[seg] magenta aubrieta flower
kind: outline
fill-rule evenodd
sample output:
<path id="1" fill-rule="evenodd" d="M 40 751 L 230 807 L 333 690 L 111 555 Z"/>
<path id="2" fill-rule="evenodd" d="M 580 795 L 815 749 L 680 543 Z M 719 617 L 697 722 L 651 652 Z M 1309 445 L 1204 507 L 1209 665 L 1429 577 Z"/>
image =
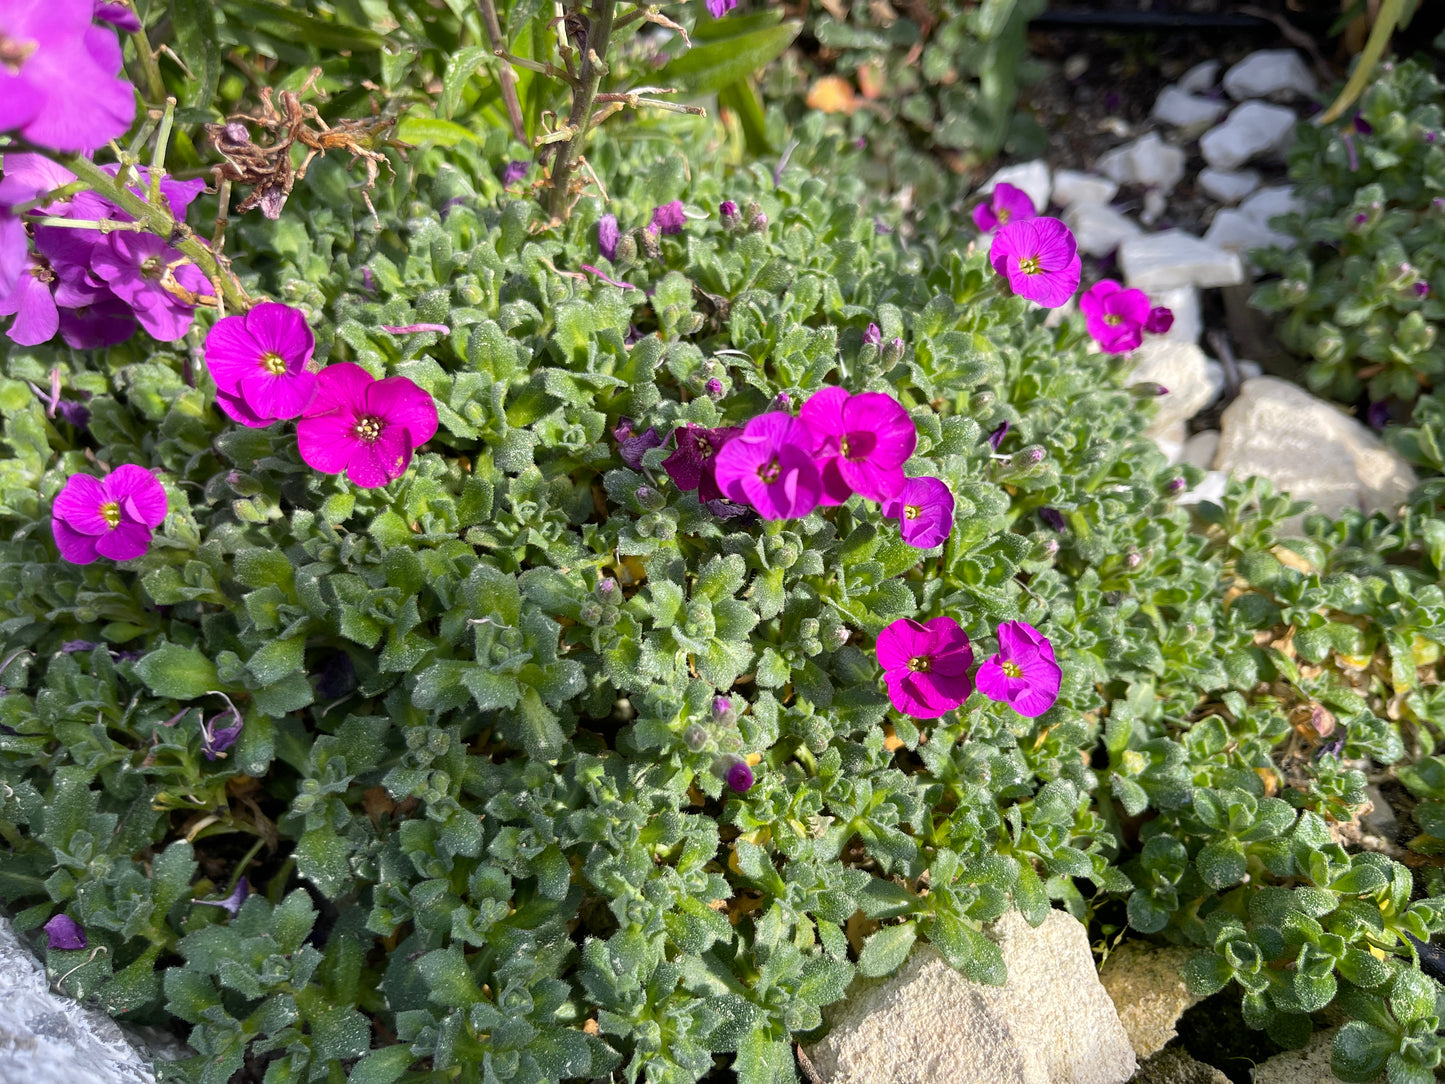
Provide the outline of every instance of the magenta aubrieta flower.
<path id="1" fill-rule="evenodd" d="M 723 491 L 718 482 L 716 472 L 716 456 L 728 443 L 743 433 L 742 427 L 722 427 L 710 429 L 698 426 L 684 425 L 673 431 L 676 449 L 663 463 L 663 467 L 681 491 L 698 490 L 698 501 L 704 504 L 722 499 Z"/>
<path id="2" fill-rule="evenodd" d="M 1049 308 L 1059 307 L 1066 303 L 1078 287 L 1081 277 L 1081 262 L 1074 237 L 1062 221 L 1049 217 L 1040 217 L 1021 222 L 1012 222 L 999 228 L 990 247 L 989 259 L 996 272 L 1003 276 L 1014 293 Z"/>
<path id="3" fill-rule="evenodd" d="M 53 503 L 52 529 L 61 558 L 73 564 L 90 564 L 100 556 L 120 561 L 138 557 L 147 552 L 153 531 L 164 521 L 168 507 L 167 497 L 161 484 L 150 471 L 136 465 L 121 465 L 103 479 L 83 474 L 71 475 Z"/>
<path id="4" fill-rule="evenodd" d="M 990 198 L 974 207 L 972 214 L 973 221 L 979 230 L 986 233 L 1002 226 L 1035 218 L 1038 213 L 1029 194 L 1007 182 L 999 182 L 992 191 Z"/>
<path id="5" fill-rule="evenodd" d="M 679 200 L 675 200 L 655 208 L 648 228 L 651 232 L 672 235 L 681 234 L 684 230 L 686 222 L 683 203 Z"/>
<path id="6" fill-rule="evenodd" d="M 739 0 L 707 0 L 707 7 L 711 15 L 716 19 L 720 19 L 729 12 L 737 7 Z"/>
<path id="7" fill-rule="evenodd" d="M 896 494 L 904 482 L 902 467 L 916 448 L 917 437 L 915 425 L 905 409 L 889 395 L 870 391 L 853 396 L 841 387 L 828 387 L 813 394 L 801 407 L 799 417 L 814 437 L 813 449 L 822 478 L 824 504 L 840 504 L 855 493 L 872 500 L 884 501 Z"/>
<path id="8" fill-rule="evenodd" d="M 899 619 L 883 629 L 877 637 L 876 650 L 891 702 L 898 711 L 919 719 L 937 718 L 962 705 L 972 693 L 973 685 L 968 673 L 973 664 L 973 654 L 967 635 L 952 617 L 938 616 L 921 623 L 911 619 Z"/>
<path id="9" fill-rule="evenodd" d="M 1151 309 L 1148 297 L 1142 290 L 1125 288 L 1116 281 L 1105 279 L 1096 283 L 1080 297 L 1079 308 L 1085 317 L 1088 333 L 1105 353 L 1127 353 L 1141 344 L 1145 326 L 1150 319 Z"/>
<path id="10" fill-rule="evenodd" d="M 212 295 L 214 291 L 210 283 L 198 268 L 160 238 L 148 233 L 118 232 L 105 237 L 103 243 L 96 245 L 90 259 L 90 276 L 131 308 L 142 328 L 160 342 L 173 342 L 183 337 L 192 322 L 195 307 L 167 286 L 173 284 L 192 294 Z"/>
<path id="11" fill-rule="evenodd" d="M 49 948 L 66 951 L 76 951 L 85 949 L 88 943 L 83 927 L 73 919 L 62 913 L 54 916 L 42 927 L 48 936 Z"/>
<path id="12" fill-rule="evenodd" d="M 620 417 L 618 426 L 613 429 L 613 435 L 618 444 L 619 455 L 627 466 L 634 470 L 641 470 L 644 452 L 663 444 L 665 437 L 657 433 L 656 427 L 648 427 L 643 433 L 637 433 L 632 418 Z"/>
<path id="13" fill-rule="evenodd" d="M 947 484 L 935 477 L 907 478 L 898 494 L 883 504 L 883 514 L 899 521 L 901 537 L 908 544 L 921 549 L 929 549 L 942 543 L 949 535 L 953 523 L 955 499 Z"/>
<path id="14" fill-rule="evenodd" d="M 273 422 L 300 416 L 316 391 L 317 375 L 307 369 L 315 347 L 315 338 L 301 310 L 273 302 L 263 302 L 246 313 L 224 317 L 209 330 L 203 348 L 206 365 L 217 387 L 217 406 L 232 419 L 248 427 L 263 427 Z"/>
<path id="15" fill-rule="evenodd" d="M 599 219 L 597 228 L 598 242 L 598 251 L 602 256 L 610 261 L 614 261 L 616 257 L 616 249 L 621 236 L 618 221 L 615 215 L 607 214 Z"/>
<path id="16" fill-rule="evenodd" d="M 202 717 L 200 724 L 202 739 L 202 751 L 207 760 L 214 761 L 236 742 L 243 728 L 243 718 L 233 702 L 223 693 L 218 693 L 227 703 L 227 709 L 219 713 L 208 721 Z"/>
<path id="17" fill-rule="evenodd" d="M 1144 324 L 1144 332 L 1151 334 L 1165 334 L 1172 328 L 1174 321 L 1172 310 L 1164 306 L 1156 306 L 1151 308 Z"/>
<path id="18" fill-rule="evenodd" d="M 1034 718 L 1044 713 L 1055 703 L 1061 687 L 1062 671 L 1056 661 L 1051 641 L 1022 620 L 1002 623 L 998 629 L 999 653 L 981 664 L 975 678 L 979 691 L 992 700 L 1006 704 L 1025 717 Z"/>
<path id="19" fill-rule="evenodd" d="M 813 436 L 802 422 L 785 413 L 769 412 L 751 419 L 741 434 L 726 444 L 716 455 L 716 478 L 724 496 L 736 503 L 748 505 L 766 519 L 797 518 L 808 515 L 818 503 L 822 492 L 822 484 L 811 450 Z"/>
<path id="20" fill-rule="evenodd" d="M 378 380 L 359 365 L 348 362 L 330 365 L 318 372 L 315 394 L 297 425 L 298 449 L 303 460 L 314 469 L 328 473 L 345 473 L 350 482 L 364 488 L 376 488 L 403 476 L 415 449 L 433 437 L 438 427 L 438 414 L 432 396 L 406 377 L 398 376 Z"/>

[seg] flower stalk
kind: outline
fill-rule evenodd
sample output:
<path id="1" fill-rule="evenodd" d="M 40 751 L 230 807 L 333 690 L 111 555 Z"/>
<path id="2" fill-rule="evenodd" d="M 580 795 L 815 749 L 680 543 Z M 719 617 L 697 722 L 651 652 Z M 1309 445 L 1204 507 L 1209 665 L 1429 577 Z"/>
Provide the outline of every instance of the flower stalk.
<path id="1" fill-rule="evenodd" d="M 615 0 L 597 0 L 579 66 L 578 81 L 566 127 L 571 129 L 573 134 L 559 150 L 552 170 L 546 205 L 549 214 L 556 220 L 564 217 L 569 204 L 571 181 L 592 123 L 593 110 L 602 78 L 608 71 L 606 57 L 611 38 L 616 4 Z"/>

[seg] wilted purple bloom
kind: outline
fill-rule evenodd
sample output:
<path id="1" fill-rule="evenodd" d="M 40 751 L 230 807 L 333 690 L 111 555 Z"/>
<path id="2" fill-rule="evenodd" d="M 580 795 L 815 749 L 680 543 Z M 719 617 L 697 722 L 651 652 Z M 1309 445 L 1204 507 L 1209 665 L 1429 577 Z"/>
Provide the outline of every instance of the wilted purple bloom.
<path id="1" fill-rule="evenodd" d="M 673 235 L 681 234 L 684 230 L 686 222 L 683 203 L 679 200 L 675 200 L 655 208 L 649 226 L 650 230 L 664 234 Z"/>
<path id="2" fill-rule="evenodd" d="M 620 457 L 627 466 L 634 470 L 641 470 L 644 453 L 650 449 L 661 446 L 665 438 L 659 435 L 654 426 L 639 434 L 634 431 L 632 419 L 623 416 L 612 433 L 618 444 Z"/>
<path id="3" fill-rule="evenodd" d="M 54 916 L 42 927 L 48 936 L 50 949 L 73 951 L 85 949 L 88 944 L 85 932 L 79 923 L 63 913 Z"/>
<path id="4" fill-rule="evenodd" d="M 998 182 L 989 199 L 975 206 L 972 213 L 973 221 L 980 231 L 987 232 L 1008 224 L 1022 222 L 1036 217 L 1038 213 L 1029 194 L 1007 182 Z"/>
<path id="5" fill-rule="evenodd" d="M 991 431 L 987 439 L 993 451 L 997 452 L 1007 434 L 1011 427 L 1009 421 L 1005 420 Z"/>
<path id="6" fill-rule="evenodd" d="M 1000 227 L 990 247 L 989 259 L 996 272 L 1005 277 L 1013 293 L 1050 308 L 1057 308 L 1066 303 L 1078 287 L 1081 276 L 1081 262 L 1074 237 L 1065 224 L 1058 219 L 1043 217 L 1020 222 L 1016 221 Z"/>
<path id="7" fill-rule="evenodd" d="M 880 328 L 874 323 L 869 323 L 863 334 L 863 344 L 876 347 L 880 346 L 882 341 Z"/>
<path id="8" fill-rule="evenodd" d="M 800 420 L 780 411 L 756 416 L 748 422 L 742 433 L 717 452 L 715 468 L 717 483 L 726 497 L 736 503 L 750 506 L 766 519 L 800 518 L 812 511 L 822 494 L 822 484 L 812 452 L 814 436 Z"/>
<path id="9" fill-rule="evenodd" d="M 618 221 L 615 215 L 607 214 L 600 219 L 597 226 L 598 240 L 598 249 L 601 255 L 610 261 L 615 261 L 617 247 L 620 236 Z"/>
<path id="10" fill-rule="evenodd" d="M 1063 532 L 1065 528 L 1065 520 L 1061 513 L 1055 509 L 1048 507 L 1041 507 L 1038 511 L 1039 517 L 1048 526 L 1056 532 Z"/>
<path id="11" fill-rule="evenodd" d="M 63 642 L 59 651 L 68 655 L 80 652 L 88 651 L 92 650 L 98 645 L 94 642 L 80 639 Z"/>
<path id="12" fill-rule="evenodd" d="M 716 19 L 720 19 L 729 12 L 737 7 L 739 0 L 707 0 L 707 7 L 711 15 Z"/>
<path id="13" fill-rule="evenodd" d="M 897 496 L 883 503 L 883 515 L 898 519 L 903 540 L 910 545 L 922 549 L 929 549 L 942 543 L 950 533 L 954 518 L 955 500 L 950 488 L 941 480 L 935 477 L 907 478 Z"/>
<path id="14" fill-rule="evenodd" d="M 504 186 L 509 186 L 523 179 L 532 165 L 529 161 L 515 160 L 509 162 L 504 168 L 502 174 L 502 182 Z"/>
<path id="15" fill-rule="evenodd" d="M 1056 701 L 1061 685 L 1062 671 L 1056 661 L 1051 642 L 1033 627 L 1022 621 L 1002 623 L 998 629 L 999 653 L 981 664 L 975 676 L 978 689 L 991 700 L 1007 704 L 1022 716 L 1034 718 L 1048 710 Z"/>
<path id="16" fill-rule="evenodd" d="M 110 24 L 120 31 L 131 33 L 138 32 L 141 28 L 140 20 L 129 7 L 121 3 L 109 3 L 102 0 L 95 0 L 94 17 L 96 21 Z"/>
<path id="17" fill-rule="evenodd" d="M 238 710 L 227 697 L 228 707 L 208 721 L 201 719 L 202 751 L 207 760 L 213 761 L 236 742 L 243 728 L 243 720 Z"/>
<path id="18" fill-rule="evenodd" d="M 226 899 L 218 901 L 204 900 L 193 900 L 193 904 L 218 907 L 226 911 L 232 918 L 236 917 L 249 894 L 251 890 L 247 879 L 242 875 L 231 894 Z"/>
<path id="19" fill-rule="evenodd" d="M 754 510 L 744 505 L 738 504 L 724 498 L 701 501 L 702 508 L 710 514 L 721 520 L 744 519 L 757 516 Z"/>
<path id="20" fill-rule="evenodd" d="M 437 323 L 416 323 L 405 325 L 381 325 L 381 330 L 396 335 L 403 335 L 427 332 L 433 332 L 441 334 L 450 334 L 451 329 L 448 325 Z"/>
<path id="21" fill-rule="evenodd" d="M 675 484 L 683 491 L 698 490 L 698 501 L 705 503 L 724 497 L 716 476 L 717 455 L 728 443 L 743 433 L 742 427 L 723 427 L 711 429 L 685 424 L 672 433 L 677 449 L 663 462 L 663 466 Z"/>
<path id="22" fill-rule="evenodd" d="M 617 288 L 627 290 L 634 290 L 638 288 L 633 284 L 613 278 L 591 264 L 579 264 L 581 270 L 592 274 L 602 281 Z"/>

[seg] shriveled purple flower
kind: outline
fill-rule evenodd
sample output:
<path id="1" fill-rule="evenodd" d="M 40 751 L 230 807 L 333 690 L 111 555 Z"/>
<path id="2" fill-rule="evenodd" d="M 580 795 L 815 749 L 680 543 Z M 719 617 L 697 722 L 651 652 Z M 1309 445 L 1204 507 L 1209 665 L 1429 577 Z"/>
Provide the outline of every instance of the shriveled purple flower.
<path id="1" fill-rule="evenodd" d="M 988 434 L 987 440 L 993 450 L 997 452 L 1007 434 L 1011 427 L 1009 421 L 1004 420 Z"/>
<path id="2" fill-rule="evenodd" d="M 706 504 L 724 496 L 716 475 L 716 457 L 725 446 L 743 433 L 742 427 L 723 427 L 711 429 L 688 425 L 678 428 L 672 434 L 676 444 L 676 451 L 663 462 L 663 466 L 675 484 L 683 491 L 698 490 L 698 500 Z"/>
<path id="3" fill-rule="evenodd" d="M 1001 624 L 998 629 L 999 653 L 981 663 L 975 678 L 979 691 L 994 701 L 1007 704 L 1022 716 L 1034 718 L 1048 710 L 1058 698 L 1063 672 L 1056 662 L 1051 642 L 1036 629 L 1021 620 Z"/>
<path id="4" fill-rule="evenodd" d="M 118 467 L 104 478 L 81 474 L 71 475 L 53 504 L 52 529 L 61 558 L 73 564 L 88 564 L 100 557 L 127 561 L 147 552 L 153 531 L 164 521 L 169 506 L 164 489 L 151 472 L 141 467 L 127 464 Z"/>
<path id="5" fill-rule="evenodd" d="M 1056 532 L 1063 532 L 1065 528 L 1065 520 L 1060 512 L 1050 507 L 1040 507 L 1038 511 L 1039 518 L 1048 526 Z"/>
<path id="6" fill-rule="evenodd" d="M 415 323 L 406 325 L 381 325 L 381 330 L 396 335 L 403 335 L 430 332 L 441 334 L 450 334 L 451 329 L 448 325 L 437 323 Z"/>
<path id="7" fill-rule="evenodd" d="M 583 271 L 594 275 L 600 280 L 614 287 L 625 290 L 637 290 L 636 286 L 628 282 L 615 279 L 591 264 L 582 264 L 578 266 Z"/>
<path id="8" fill-rule="evenodd" d="M 1140 289 L 1126 289 L 1116 281 L 1105 279 L 1094 284 L 1080 298 L 1079 307 L 1085 318 L 1089 334 L 1105 353 L 1126 353 L 1141 345 L 1145 325 L 1152 313 L 1147 295 Z"/>
<path id="9" fill-rule="evenodd" d="M 598 250 L 601 255 L 610 261 L 614 261 L 616 257 L 616 249 L 621 235 L 616 215 L 608 214 L 601 217 L 597 225 L 598 243 Z"/>
<path id="10" fill-rule="evenodd" d="M 725 223 L 729 223 L 737 218 L 739 214 L 739 210 L 737 204 L 731 200 L 723 200 L 719 207 L 719 212 L 721 217 Z"/>
<path id="11" fill-rule="evenodd" d="M 973 221 L 980 231 L 987 232 L 1008 224 L 1022 222 L 1036 217 L 1038 213 L 1029 194 L 1008 182 L 998 182 L 987 200 L 975 206 L 972 212 Z"/>
<path id="12" fill-rule="evenodd" d="M 522 160 L 512 160 L 503 168 L 501 180 L 504 187 L 508 187 L 524 178 L 531 168 L 531 162 Z"/>
<path id="13" fill-rule="evenodd" d="M 1144 331 L 1150 334 L 1165 334 L 1172 328 L 1174 321 L 1174 314 L 1167 306 L 1156 306 L 1151 308 L 1144 323 Z"/>
<path id="14" fill-rule="evenodd" d="M 999 228 L 990 247 L 989 259 L 996 272 L 1003 276 L 1014 293 L 1049 308 L 1059 307 L 1067 302 L 1079 285 L 1081 274 L 1081 262 L 1074 237 L 1062 221 L 1049 217 L 1040 217 L 1021 222 L 1012 222 Z"/>
<path id="15" fill-rule="evenodd" d="M 98 645 L 94 642 L 81 639 L 64 641 L 60 649 L 61 653 L 68 655 L 81 652 L 87 652 L 92 650 Z"/>
<path id="16" fill-rule="evenodd" d="M 890 498 L 901 488 L 904 478 L 902 467 L 914 451 L 917 441 L 916 429 L 906 410 L 889 395 L 872 391 L 852 396 L 844 388 L 830 387 L 813 394 L 802 406 L 799 417 L 813 435 L 813 449 L 820 468 L 824 489 L 822 504 L 839 504 L 855 493 L 878 502 Z"/>
<path id="17" fill-rule="evenodd" d="M 204 344 L 205 363 L 217 387 L 217 406 L 232 419 L 248 427 L 264 427 L 272 422 L 299 417 L 315 395 L 317 375 L 307 369 L 315 348 L 315 339 L 302 310 L 278 303 L 264 301 L 245 313 L 224 317 L 210 329 Z"/>
<path id="18" fill-rule="evenodd" d="M 864 332 L 863 337 L 863 344 L 877 347 L 881 346 L 882 338 L 880 329 L 877 324 L 870 322 Z"/>
<path id="19" fill-rule="evenodd" d="M 973 653 L 967 635 L 952 617 L 940 616 L 921 622 L 910 619 L 899 619 L 883 629 L 877 637 L 876 652 L 894 709 L 920 720 L 937 718 L 962 705 L 972 693 L 973 687 L 969 672 L 973 664 Z"/>
<path id="20" fill-rule="evenodd" d="M 766 519 L 798 518 L 807 515 L 818 503 L 822 493 L 822 484 L 812 453 L 813 435 L 800 420 L 782 412 L 770 412 L 750 419 L 740 436 L 727 443 L 716 455 L 716 481 L 726 497 L 736 503 L 748 505 Z"/>
<path id="21" fill-rule="evenodd" d="M 686 222 L 682 200 L 675 200 L 655 208 L 648 229 L 654 232 L 671 235 L 681 234 L 684 230 Z"/>
<path id="22" fill-rule="evenodd" d="M 719 19 L 737 7 L 739 0 L 708 0 L 706 5 L 713 18 Z"/>
<path id="23" fill-rule="evenodd" d="M 42 927 L 48 936 L 48 942 L 51 949 L 67 951 L 76 951 L 86 949 L 88 942 L 84 930 L 80 924 L 65 914 L 61 913 L 54 916 Z"/>
<path id="24" fill-rule="evenodd" d="M 883 504 L 883 514 L 898 520 L 903 540 L 914 547 L 928 549 L 941 544 L 948 536 L 953 524 L 955 499 L 947 484 L 938 478 L 925 476 L 907 479 L 897 495 Z"/>
<path id="25" fill-rule="evenodd" d="M 634 470 L 641 470 L 643 454 L 650 449 L 661 446 L 665 438 L 659 434 L 654 426 L 639 434 L 634 431 L 632 419 L 622 416 L 617 427 L 612 430 L 619 447 L 619 456 L 627 466 Z"/>
<path id="26" fill-rule="evenodd" d="M 297 425 L 298 452 L 310 467 L 328 473 L 346 473 L 348 480 L 364 489 L 382 486 L 404 475 L 415 449 L 434 437 L 439 418 L 433 396 L 406 377 L 398 376 L 377 380 L 361 366 L 348 362 L 330 365 L 317 374 L 316 393 Z"/>
<path id="27" fill-rule="evenodd" d="M 206 277 L 179 252 L 152 234 L 118 232 L 108 236 L 96 246 L 91 259 L 91 277 L 109 287 L 112 293 L 130 306 L 142 327 L 153 337 L 165 343 L 181 339 L 192 322 L 195 308 L 178 294 L 180 290 L 195 294 L 211 295 L 214 291 Z"/>
<path id="28" fill-rule="evenodd" d="M 202 739 L 202 753 L 209 761 L 214 761 L 235 743 L 243 728 L 242 716 L 232 701 L 223 693 L 218 693 L 226 700 L 227 708 L 207 721 L 202 717 L 200 724 Z"/>
<path id="29" fill-rule="evenodd" d="M 225 910 L 233 919 L 237 915 L 251 891 L 249 883 L 246 878 L 242 876 L 229 896 L 225 899 L 217 901 L 209 900 L 193 900 L 194 905 L 213 906 Z"/>

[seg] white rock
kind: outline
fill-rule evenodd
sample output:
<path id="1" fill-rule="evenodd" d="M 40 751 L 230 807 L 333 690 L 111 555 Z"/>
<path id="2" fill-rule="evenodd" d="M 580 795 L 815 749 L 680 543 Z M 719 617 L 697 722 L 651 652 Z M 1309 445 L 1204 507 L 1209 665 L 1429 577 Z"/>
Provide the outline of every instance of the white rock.
<path id="1" fill-rule="evenodd" d="M 1296 198 L 1293 185 L 1265 187 L 1256 192 L 1243 202 L 1238 208 L 1241 213 L 1262 227 L 1268 227 L 1271 219 L 1277 216 L 1302 211 L 1304 207 L 1303 202 Z"/>
<path id="2" fill-rule="evenodd" d="M 1197 343 L 1202 331 L 1199 289 L 1191 284 L 1177 287 L 1147 291 L 1152 306 L 1161 306 L 1169 308 L 1175 320 L 1163 337 L 1168 340 L 1192 343 Z"/>
<path id="3" fill-rule="evenodd" d="M 1114 252 L 1125 238 L 1142 234 L 1140 226 L 1121 213 L 1106 205 L 1094 203 L 1079 203 L 1069 207 L 1063 214 L 1063 220 L 1073 233 L 1080 252 L 1098 257 Z"/>
<path id="4" fill-rule="evenodd" d="M 1212 471 L 1220 440 L 1220 433 L 1216 430 L 1205 430 L 1190 436 L 1185 443 L 1182 461 L 1205 471 Z M 1135 1053 L 1139 1052 L 1137 1043 Z"/>
<path id="5" fill-rule="evenodd" d="M 979 190 L 980 195 L 990 194 L 998 183 L 1006 182 L 1026 192 L 1034 204 L 1036 210 L 1042 213 L 1048 206 L 1051 188 L 1051 175 L 1048 167 L 1041 159 L 1030 162 L 1007 166 L 997 171 Z"/>
<path id="6" fill-rule="evenodd" d="M 1190 68 L 1178 81 L 1179 88 L 1187 93 L 1200 94 L 1210 90 L 1216 85 L 1221 64 L 1217 58 L 1201 62 Z"/>
<path id="7" fill-rule="evenodd" d="M 1003 988 L 973 983 L 952 969 L 931 945 L 919 945 L 898 973 L 882 982 L 859 981 L 830 1018 L 831 1032 L 807 1053 L 822 1078 L 832 1084 L 1124 1084 L 1135 1072 L 1136 1062 L 1128 1037 L 1095 971 L 1085 928 L 1065 912 L 1054 909 L 1036 931 L 1016 912 L 1009 912 L 985 931 L 1001 948 L 1009 979 Z"/>
<path id="8" fill-rule="evenodd" d="M 1363 424 L 1290 382 L 1267 376 L 1244 381 L 1238 398 L 1224 411 L 1220 423 L 1222 435 L 1216 461 L 1218 468 L 1242 477 L 1260 475 L 1296 498 L 1314 502 L 1317 511 L 1334 517 L 1347 508 L 1395 513 L 1417 481 L 1409 463 L 1383 445 Z"/>
<path id="9" fill-rule="evenodd" d="M 1205 241 L 1227 251 L 1235 252 L 1243 256 L 1251 250 L 1272 246 L 1291 247 L 1295 242 L 1294 238 L 1267 228 L 1240 210 L 1224 208 L 1218 211 L 1204 237 Z"/>
<path id="10" fill-rule="evenodd" d="M 1244 280 L 1244 267 L 1238 255 L 1221 249 L 1181 230 L 1174 229 L 1126 239 L 1119 247 L 1119 262 L 1128 285 L 1149 291 L 1193 284 L 1204 288 L 1241 284 Z"/>
<path id="11" fill-rule="evenodd" d="M 1107 204 L 1118 192 L 1120 183 L 1080 171 L 1060 169 L 1054 173 L 1051 199 L 1057 205 L 1064 208 L 1081 203 Z"/>
<path id="12" fill-rule="evenodd" d="M 1194 343 L 1173 341 L 1162 337 L 1146 337 L 1145 341 L 1131 356 L 1136 364 L 1127 382 L 1154 382 L 1169 390 L 1157 399 L 1158 409 L 1146 432 L 1154 438 L 1177 439 L 1182 446 L 1183 438 L 1174 428 L 1185 422 L 1214 400 L 1222 389 L 1222 382 L 1208 369 L 1208 359 Z"/>
<path id="13" fill-rule="evenodd" d="M 1100 969 L 1100 980 L 1113 1001 L 1137 1057 L 1147 1058 L 1166 1046 L 1176 1035 L 1175 1025 L 1182 1013 L 1201 999 L 1189 993 L 1181 974 L 1183 967 L 1196 952 L 1191 947 L 1157 946 L 1141 940 L 1128 940 L 1110 953 Z"/>
<path id="14" fill-rule="evenodd" d="M 1252 379 L 1262 376 L 1262 368 L 1259 363 L 1249 360 L 1238 360 L 1236 364 L 1242 379 Z"/>
<path id="15" fill-rule="evenodd" d="M 1211 470 L 1206 473 L 1204 478 L 1198 486 L 1180 495 L 1177 502 L 1183 506 L 1194 505 L 1204 501 L 1218 503 L 1224 495 L 1228 481 L 1227 473 L 1220 470 Z"/>
<path id="16" fill-rule="evenodd" d="M 1151 433 L 1152 438 L 1169 464 L 1177 464 L 1182 462 L 1188 434 L 1186 422 L 1180 421 L 1170 426 L 1163 433 Z"/>
<path id="17" fill-rule="evenodd" d="M 1159 95 L 1151 113 L 1153 118 L 1163 123 L 1186 129 L 1206 126 L 1215 122 L 1228 110 L 1228 105 L 1224 102 L 1189 94 L 1170 84 Z"/>
<path id="18" fill-rule="evenodd" d="M 1223 77 L 1224 90 L 1233 98 L 1239 100 L 1265 97 L 1277 94 L 1295 96 L 1314 97 L 1318 92 L 1318 83 L 1297 52 L 1291 49 L 1258 51 L 1248 56 L 1230 68 Z"/>
<path id="19" fill-rule="evenodd" d="M 1216 169 L 1234 170 L 1256 157 L 1281 152 L 1292 142 L 1297 118 L 1293 111 L 1283 107 L 1251 101 L 1236 107 L 1222 124 L 1204 134 L 1200 139 L 1200 150 L 1208 164 Z"/>
<path id="20" fill-rule="evenodd" d="M 1229 171 L 1207 167 L 1198 174 L 1198 183 L 1200 188 L 1213 199 L 1226 204 L 1234 204 L 1256 190 L 1261 182 L 1260 174 L 1253 170 Z"/>
<path id="21" fill-rule="evenodd" d="M 1151 132 L 1133 142 L 1114 149 L 1100 158 L 1097 164 L 1098 170 L 1119 183 L 1130 183 L 1158 189 L 1167 194 L 1184 176 L 1185 151 L 1164 142 L 1157 133 Z"/>

